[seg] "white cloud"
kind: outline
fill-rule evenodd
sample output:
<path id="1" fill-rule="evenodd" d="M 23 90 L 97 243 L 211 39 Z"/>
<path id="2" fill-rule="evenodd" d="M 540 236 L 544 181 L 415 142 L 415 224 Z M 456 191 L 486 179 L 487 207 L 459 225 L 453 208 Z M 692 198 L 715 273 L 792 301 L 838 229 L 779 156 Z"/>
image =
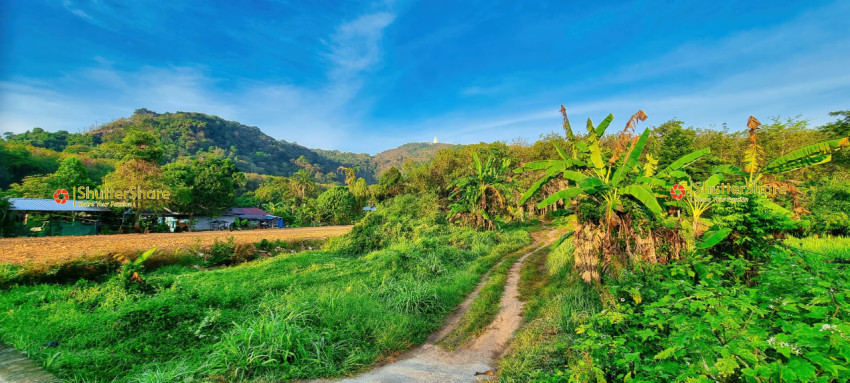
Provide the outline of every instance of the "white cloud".
<path id="1" fill-rule="evenodd" d="M 379 63 L 381 55 L 380 43 L 384 30 L 395 18 L 389 12 L 377 12 L 361 16 L 338 27 L 327 44 L 327 56 L 332 64 L 327 74 L 327 83 L 312 87 L 302 87 L 284 83 L 272 84 L 265 82 L 242 80 L 233 90 L 223 91 L 217 87 L 218 79 L 208 76 L 203 67 L 144 67 L 134 71 L 121 71 L 113 68 L 113 62 L 99 55 L 92 66 L 68 72 L 65 78 L 49 83 L 26 79 L 0 83 L 0 130 L 20 132 L 39 126 L 46 129 L 75 131 L 96 121 L 104 122 L 131 114 L 134 109 L 143 107 L 156 111 L 199 111 L 261 127 L 266 134 L 312 147 L 335 148 L 356 138 L 352 130 L 357 112 L 350 110 L 349 104 L 357 95 L 362 85 L 361 73 Z M 73 11 L 72 3 L 66 2 L 65 7 Z"/>
<path id="2" fill-rule="evenodd" d="M 394 19 L 394 15 L 388 12 L 378 12 L 361 16 L 338 27 L 329 44 L 330 52 L 328 56 L 335 64 L 335 68 L 330 72 L 330 77 L 335 80 L 343 79 L 361 72 L 377 64 L 381 57 L 380 43 L 382 38 L 384 29 L 391 24 Z"/>
<path id="3" fill-rule="evenodd" d="M 509 99 L 484 110 L 455 111 L 415 124 L 414 131 L 424 130 L 452 141 L 463 143 L 509 139 L 519 136 L 533 139 L 544 133 L 561 130 L 560 104 L 565 104 L 574 126 L 590 116 L 596 123 L 609 113 L 615 114 L 614 126 L 622 128 L 628 117 L 642 108 L 650 117 L 642 126 L 657 125 L 675 117 L 690 125 L 701 127 L 719 126 L 725 122 L 732 130 L 743 129 L 749 115 L 755 115 L 763 121 L 775 116 L 793 117 L 801 114 L 815 126 L 834 120 L 827 112 L 846 109 L 850 87 L 850 72 L 846 70 L 850 57 L 850 35 L 837 26 L 846 24 L 850 4 L 838 2 L 829 6 L 809 12 L 780 25 L 740 32 L 712 42 L 686 43 L 664 54 L 626 65 L 602 75 L 575 83 L 554 84 L 538 93 Z M 464 95 L 488 94 L 488 87 L 474 86 L 460 92 Z M 683 83 L 675 76 L 683 73 L 699 73 L 701 81 L 694 80 Z"/>

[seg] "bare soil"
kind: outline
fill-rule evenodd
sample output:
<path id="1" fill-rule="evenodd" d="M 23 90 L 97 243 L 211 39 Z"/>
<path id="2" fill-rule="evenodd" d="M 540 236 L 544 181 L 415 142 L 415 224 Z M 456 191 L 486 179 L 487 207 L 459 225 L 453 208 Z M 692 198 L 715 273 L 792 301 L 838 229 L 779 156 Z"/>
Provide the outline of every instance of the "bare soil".
<path id="1" fill-rule="evenodd" d="M 401 383 L 414 382 L 474 382 L 495 379 L 494 373 L 498 359 L 502 355 L 514 333 L 522 323 L 522 311 L 524 304 L 519 298 L 518 287 L 521 267 L 526 258 L 537 250 L 554 242 L 559 234 L 556 230 L 545 234 L 534 235 L 535 242 L 531 250 L 526 253 L 511 267 L 506 281 L 505 290 L 500 303 L 500 312 L 482 334 L 452 351 L 448 351 L 436 345 L 438 341 L 450 333 L 457 325 L 460 319 L 469 308 L 486 280 L 486 274 L 482 279 L 476 289 L 447 319 L 443 327 L 429 337 L 427 343 L 401 355 L 394 360 L 388 361 L 368 372 L 339 381 L 340 383 L 369 382 Z M 331 380 L 318 380 L 315 382 L 331 382 Z"/>
<path id="2" fill-rule="evenodd" d="M 156 247 L 161 251 L 170 251 L 189 248 L 193 246 L 208 247 L 217 239 L 223 241 L 234 236 L 234 243 L 255 243 L 264 239 L 289 241 L 323 239 L 348 233 L 352 226 L 328 226 L 299 228 L 250 230 L 139 234 L 125 234 L 82 236 L 63 236 L 20 238 L 0 238 L 0 264 L 24 264 L 29 262 L 48 264 L 57 264 L 80 259 L 95 259 L 112 254 L 127 254 Z"/>

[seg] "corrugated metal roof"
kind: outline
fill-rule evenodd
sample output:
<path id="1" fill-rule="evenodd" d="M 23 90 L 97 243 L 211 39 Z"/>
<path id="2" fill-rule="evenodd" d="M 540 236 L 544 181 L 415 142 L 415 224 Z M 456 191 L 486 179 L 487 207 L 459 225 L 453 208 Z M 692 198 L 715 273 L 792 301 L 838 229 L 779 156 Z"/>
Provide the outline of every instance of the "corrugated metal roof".
<path id="1" fill-rule="evenodd" d="M 259 216 L 268 215 L 265 211 L 259 208 L 254 208 L 236 207 L 229 209 L 229 213 L 233 215 L 242 216 L 250 215 L 253 216 Z"/>
<path id="2" fill-rule="evenodd" d="M 280 218 L 281 217 L 265 214 L 267 215 L 259 215 L 246 214 L 238 216 L 238 218 L 247 219 L 263 220 Z"/>
<path id="3" fill-rule="evenodd" d="M 111 212 L 110 208 L 102 207 L 76 206 L 73 200 L 68 200 L 65 204 L 60 204 L 51 199 L 21 198 L 9 198 L 10 205 L 10 210 L 21 211 L 54 211 L 77 212 Z M 78 200 L 77 203 L 83 202 L 90 203 L 94 201 L 86 201 Z"/>

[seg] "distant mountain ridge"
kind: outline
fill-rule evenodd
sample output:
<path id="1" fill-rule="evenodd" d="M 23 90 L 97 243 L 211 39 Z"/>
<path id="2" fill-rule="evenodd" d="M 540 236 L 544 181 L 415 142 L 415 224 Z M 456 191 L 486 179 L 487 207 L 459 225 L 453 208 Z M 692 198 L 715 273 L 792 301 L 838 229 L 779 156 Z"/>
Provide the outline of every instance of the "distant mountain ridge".
<path id="1" fill-rule="evenodd" d="M 406 160 L 421 162 L 430 160 L 438 150 L 452 146 L 447 144 L 410 143 L 372 155 L 361 153 L 342 152 L 335 150 L 311 149 L 287 140 L 277 140 L 261 131 L 258 127 L 227 120 L 217 116 L 194 112 L 157 113 L 146 109 L 139 109 L 131 116 L 115 120 L 86 133 L 48 132 L 41 130 L 7 136 L 7 140 L 25 143 L 58 151 L 73 151 L 83 153 L 94 158 L 115 158 L 121 154 L 109 149 L 116 146 L 126 134 L 127 129 L 151 131 L 157 135 L 165 152 L 165 162 L 171 162 L 181 157 L 191 157 L 213 151 L 232 159 L 242 172 L 284 176 L 289 176 L 302 168 L 309 169 L 319 181 L 330 182 L 343 180 L 338 171 L 339 167 L 359 167 L 358 176 L 365 178 L 368 183 L 376 183 L 380 175 L 392 166 L 401 168 Z"/>

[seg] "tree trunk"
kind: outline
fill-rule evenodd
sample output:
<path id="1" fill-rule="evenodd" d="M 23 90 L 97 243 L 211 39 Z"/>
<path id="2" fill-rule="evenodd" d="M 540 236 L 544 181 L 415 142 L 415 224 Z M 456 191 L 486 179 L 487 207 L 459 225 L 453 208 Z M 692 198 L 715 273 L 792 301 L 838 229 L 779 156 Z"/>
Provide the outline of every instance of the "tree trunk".
<path id="1" fill-rule="evenodd" d="M 587 283 L 596 282 L 600 281 L 600 276 L 598 272 L 598 265 L 599 251 L 602 244 L 598 231 L 593 228 L 592 225 L 585 225 L 577 223 L 575 227 L 575 232 L 574 237 L 576 247 L 574 252 L 575 262 L 575 267 L 582 279 Z"/>

